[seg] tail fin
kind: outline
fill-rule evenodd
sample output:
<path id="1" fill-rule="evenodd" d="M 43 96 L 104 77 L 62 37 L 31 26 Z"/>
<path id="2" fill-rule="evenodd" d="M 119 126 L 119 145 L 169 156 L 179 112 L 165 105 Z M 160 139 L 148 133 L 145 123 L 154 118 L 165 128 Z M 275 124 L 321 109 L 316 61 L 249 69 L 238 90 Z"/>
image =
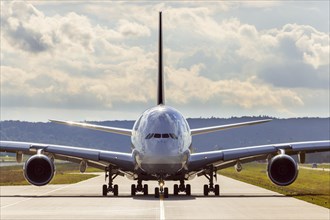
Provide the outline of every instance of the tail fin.
<path id="1" fill-rule="evenodd" d="M 165 100 L 164 85 L 163 66 L 163 49 L 162 30 L 162 12 L 159 12 L 159 39 L 158 64 L 158 86 L 157 103 L 158 105 L 165 104 Z"/>

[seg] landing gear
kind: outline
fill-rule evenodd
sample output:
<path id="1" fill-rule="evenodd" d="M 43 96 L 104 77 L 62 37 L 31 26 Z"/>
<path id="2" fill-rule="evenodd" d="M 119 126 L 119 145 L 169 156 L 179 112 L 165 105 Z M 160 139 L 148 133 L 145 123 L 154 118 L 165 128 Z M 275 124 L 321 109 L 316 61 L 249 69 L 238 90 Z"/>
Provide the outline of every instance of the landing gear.
<path id="1" fill-rule="evenodd" d="M 191 186 L 190 184 L 186 184 L 185 186 L 184 181 L 185 180 L 180 180 L 180 185 L 174 184 L 174 191 L 173 189 L 174 195 L 178 195 L 181 192 L 185 192 L 187 196 L 190 196 L 191 194 Z"/>
<path id="2" fill-rule="evenodd" d="M 118 175 L 117 170 L 113 169 L 114 168 L 110 165 L 109 167 L 106 167 L 105 172 L 105 181 L 108 177 L 108 185 L 104 184 L 102 187 L 102 195 L 106 197 L 109 192 L 112 192 L 114 196 L 118 196 L 118 185 L 113 185 L 113 181 Z"/>
<path id="3" fill-rule="evenodd" d="M 203 188 L 203 192 L 205 196 L 208 196 L 209 192 L 212 192 L 216 195 L 214 196 L 219 196 L 220 194 L 220 188 L 218 184 L 213 185 L 215 184 L 213 182 L 214 178 L 217 178 L 216 170 L 211 166 L 208 171 L 209 172 L 205 172 L 204 176 L 209 180 L 209 185 L 205 184 Z"/>
<path id="4" fill-rule="evenodd" d="M 137 192 L 142 192 L 144 195 L 148 195 L 148 185 L 146 184 L 142 185 L 142 180 L 138 180 L 138 181 L 137 185 L 133 184 L 131 186 L 131 195 L 134 196 L 135 196 Z"/>
<path id="5" fill-rule="evenodd" d="M 159 198 L 160 194 L 160 190 L 159 187 L 155 187 L 155 198 Z"/>
<path id="6" fill-rule="evenodd" d="M 168 192 L 168 188 L 166 187 L 164 187 L 164 182 L 165 181 L 161 180 L 159 182 L 159 187 L 156 187 L 155 190 L 155 198 L 159 198 L 161 193 L 162 195 L 163 193 L 164 198 L 168 198 L 169 193 Z"/>

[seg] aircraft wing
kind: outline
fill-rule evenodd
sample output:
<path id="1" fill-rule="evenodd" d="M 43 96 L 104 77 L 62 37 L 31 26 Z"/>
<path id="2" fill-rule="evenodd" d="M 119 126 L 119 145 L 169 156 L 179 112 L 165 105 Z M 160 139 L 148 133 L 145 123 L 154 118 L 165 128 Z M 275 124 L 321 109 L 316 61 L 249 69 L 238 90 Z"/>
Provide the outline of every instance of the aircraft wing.
<path id="1" fill-rule="evenodd" d="M 42 150 L 43 153 L 49 156 L 53 156 L 56 160 L 57 159 L 65 160 L 78 163 L 83 160 L 85 160 L 89 166 L 100 168 L 104 168 L 111 164 L 117 167 L 122 171 L 128 171 L 126 172 L 134 171 L 134 167 L 132 154 L 128 153 L 125 153 L 109 151 L 93 149 L 75 147 L 58 145 L 53 145 L 34 143 L 20 142 L 4 141 L 0 141 L 0 152 L 8 152 L 25 154 L 30 155 L 36 154 L 38 150 Z"/>
<path id="2" fill-rule="evenodd" d="M 132 130 L 128 129 L 112 127 L 96 125 L 92 124 L 68 121 L 50 120 L 49 121 L 54 123 L 67 125 L 79 127 L 95 130 L 103 131 L 113 133 L 129 136 L 133 135 L 132 134 Z"/>
<path id="3" fill-rule="evenodd" d="M 280 151 L 284 150 L 285 154 L 291 155 L 296 154 L 300 154 L 318 152 L 330 151 L 330 140 L 325 140 L 323 141 L 315 141 L 303 142 L 287 143 L 267 145 L 246 147 L 240 148 L 222 150 L 197 153 L 191 154 L 190 160 L 188 166 L 189 171 L 199 171 L 207 166 L 212 165 L 218 170 L 229 167 L 235 165 L 238 161 L 242 163 L 266 159 L 270 156 L 274 156 Z"/>
<path id="4" fill-rule="evenodd" d="M 209 127 L 199 128 L 195 129 L 191 129 L 191 136 L 196 135 L 208 133 L 214 132 L 222 130 L 226 130 L 228 129 L 241 127 L 245 126 L 258 124 L 263 123 L 265 123 L 270 121 L 273 119 L 264 119 L 266 120 L 262 120 L 243 122 L 239 123 L 222 125 Z"/>

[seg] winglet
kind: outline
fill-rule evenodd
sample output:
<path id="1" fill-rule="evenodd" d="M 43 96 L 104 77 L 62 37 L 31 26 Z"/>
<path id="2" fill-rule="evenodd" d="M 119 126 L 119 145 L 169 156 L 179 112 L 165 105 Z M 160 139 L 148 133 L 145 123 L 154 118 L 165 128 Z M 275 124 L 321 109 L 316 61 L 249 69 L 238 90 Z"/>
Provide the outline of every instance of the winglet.
<path id="1" fill-rule="evenodd" d="M 158 86 L 157 99 L 157 103 L 158 105 L 165 104 L 164 84 L 163 67 L 163 49 L 162 30 L 162 12 L 159 12 L 159 38 L 158 63 Z"/>

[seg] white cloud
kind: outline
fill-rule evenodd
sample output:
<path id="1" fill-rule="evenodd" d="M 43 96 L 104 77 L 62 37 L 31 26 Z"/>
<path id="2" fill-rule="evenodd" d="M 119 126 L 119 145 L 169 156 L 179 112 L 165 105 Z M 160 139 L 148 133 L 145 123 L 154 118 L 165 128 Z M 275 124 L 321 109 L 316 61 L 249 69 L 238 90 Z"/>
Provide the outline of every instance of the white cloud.
<path id="1" fill-rule="evenodd" d="M 126 20 L 120 20 L 119 23 L 118 32 L 125 36 L 139 37 L 144 36 L 150 36 L 150 30 L 147 26 L 139 24 L 135 22 L 130 22 Z"/>
<path id="2" fill-rule="evenodd" d="M 201 64 L 192 66 L 190 69 L 173 69 L 167 68 L 168 76 L 168 92 L 172 95 L 168 98 L 171 102 L 179 104 L 185 104 L 191 101 L 196 100 L 206 103 L 216 100 L 216 103 L 220 103 L 224 105 L 229 105 L 242 108 L 249 109 L 257 107 L 262 108 L 271 106 L 281 112 L 289 112 L 288 105 L 303 106 L 304 104 L 302 98 L 295 92 L 289 89 L 278 89 L 266 84 L 259 83 L 253 78 L 251 78 L 246 81 L 242 81 L 237 79 L 213 81 L 202 76 L 200 74 L 201 69 L 206 68 Z"/>
<path id="3" fill-rule="evenodd" d="M 67 5 L 70 10 L 56 12 L 56 7 L 61 8 L 62 4 L 51 4 L 55 13 L 46 10 L 47 3 L 38 3 L 43 10 L 23 1 L 1 3 L 2 30 L 1 35 L 1 79 L 3 106 L 11 106 L 50 107 L 55 108 L 116 109 L 149 104 L 155 100 L 157 63 L 157 11 L 163 9 L 166 84 L 166 97 L 172 104 L 192 106 L 197 105 L 229 107 L 244 110 L 248 110 L 265 113 L 275 110 L 280 115 L 292 115 L 311 104 L 312 97 L 305 95 L 313 88 L 323 94 L 328 90 L 329 74 L 329 33 L 322 32 L 309 25 L 289 24 L 273 29 L 258 29 L 256 25 L 234 16 L 218 17 L 219 12 L 227 13 L 234 8 L 240 7 L 252 10 L 256 8 L 269 8 L 273 6 L 268 4 L 249 5 L 219 2 L 215 5 L 188 2 L 178 3 L 132 3 L 128 4 L 117 2 L 92 4 L 83 2 L 75 9 L 73 3 Z M 318 98 L 317 93 L 310 93 L 314 99 Z M 282 7 L 277 1 L 275 7 Z"/>

